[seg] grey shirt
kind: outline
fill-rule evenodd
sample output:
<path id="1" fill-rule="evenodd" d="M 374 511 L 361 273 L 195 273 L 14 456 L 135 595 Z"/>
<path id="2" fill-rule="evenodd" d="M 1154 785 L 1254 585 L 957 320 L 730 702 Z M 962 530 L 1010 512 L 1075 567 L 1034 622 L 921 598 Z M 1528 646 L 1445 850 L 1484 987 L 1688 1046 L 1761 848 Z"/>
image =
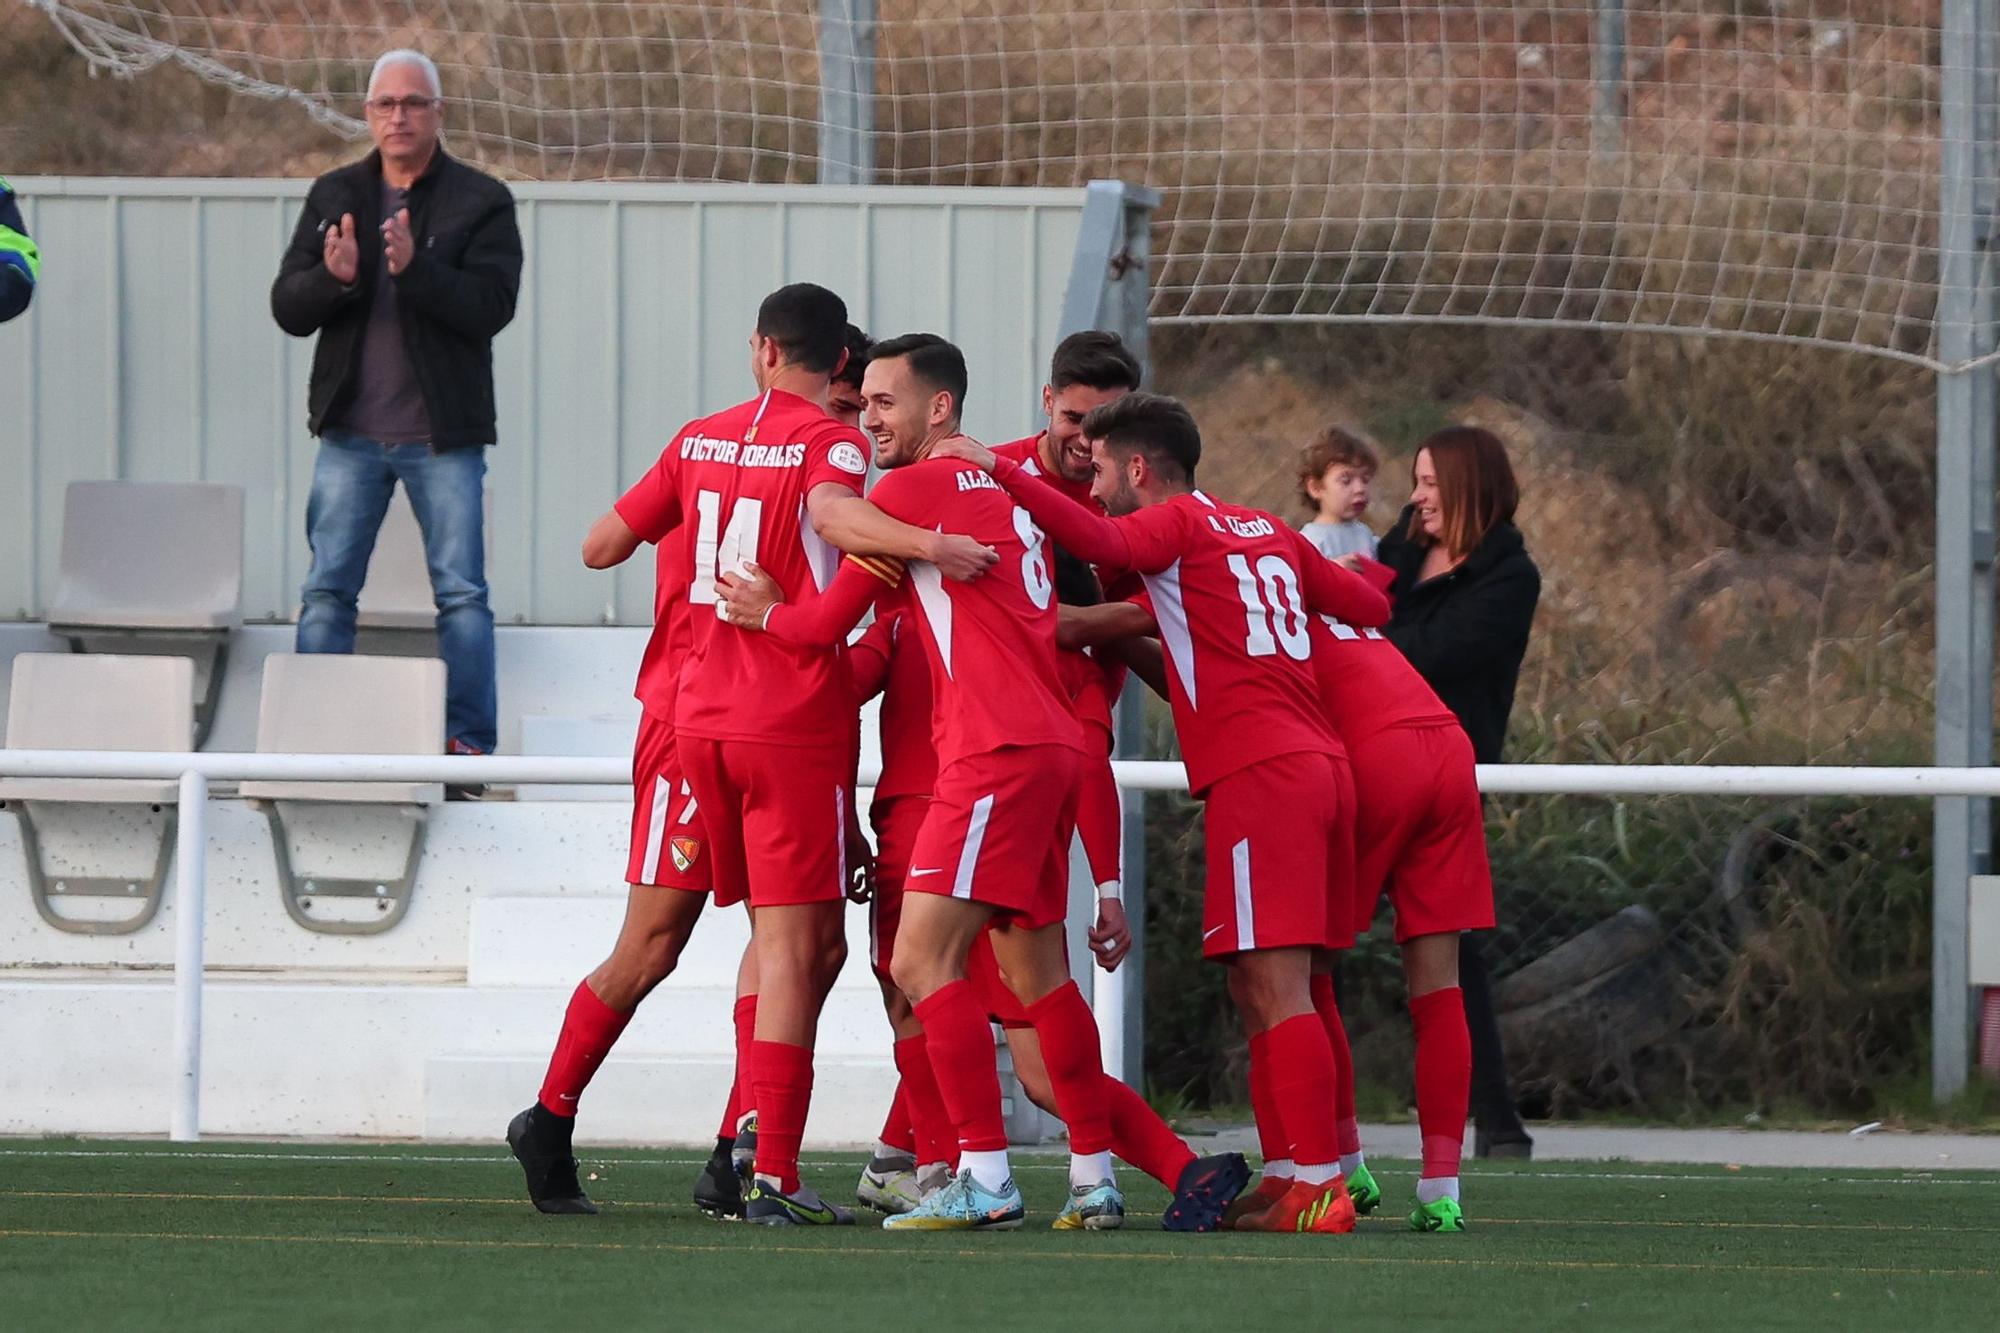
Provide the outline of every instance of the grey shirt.
<path id="1" fill-rule="evenodd" d="M 431 424 L 418 380 L 405 349 L 395 282 L 388 271 L 386 246 L 382 247 L 371 297 L 368 319 L 359 350 L 355 383 L 350 398 L 337 414 L 339 427 L 358 436 L 387 443 L 426 443 L 432 438 Z M 386 221 L 407 204 L 407 192 L 382 182 L 381 217 Z"/>
<path id="2" fill-rule="evenodd" d="M 1377 539 L 1370 529 L 1358 519 L 1339 523 L 1308 522 L 1299 531 L 1329 559 L 1350 554 L 1374 557 L 1377 547 Z"/>

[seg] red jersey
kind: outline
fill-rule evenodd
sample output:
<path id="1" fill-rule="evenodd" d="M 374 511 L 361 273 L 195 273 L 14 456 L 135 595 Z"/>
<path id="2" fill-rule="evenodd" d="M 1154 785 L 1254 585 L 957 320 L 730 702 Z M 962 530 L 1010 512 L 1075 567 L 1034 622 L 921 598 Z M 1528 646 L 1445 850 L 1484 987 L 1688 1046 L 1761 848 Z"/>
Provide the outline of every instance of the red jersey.
<path id="1" fill-rule="evenodd" d="M 1319 684 L 1321 704 L 1327 721 L 1349 748 L 1381 731 L 1400 726 L 1456 723 L 1455 717 L 1404 656 L 1375 628 L 1358 629 L 1331 617 L 1316 616 L 1311 627 L 1314 665 Z"/>
<path id="2" fill-rule="evenodd" d="M 1124 668 L 1122 663 L 1102 664 L 1088 651 L 1058 650 L 1058 672 L 1067 698 L 1078 721 L 1088 727 L 1101 728 L 1104 733 L 1113 732 L 1112 709 L 1122 684 Z M 1112 685 L 1114 667 L 1117 684 Z"/>
<path id="3" fill-rule="evenodd" d="M 873 794 L 877 801 L 908 795 L 930 797 L 936 782 L 937 762 L 933 739 L 931 681 L 928 661 L 906 607 L 882 613 L 853 647 L 859 703 L 879 691 L 882 695 L 879 723 L 882 772 Z"/>
<path id="4" fill-rule="evenodd" d="M 999 551 L 999 561 L 986 575 L 970 583 L 945 580 L 935 566 L 922 561 L 909 564 L 903 584 L 912 620 L 919 626 L 931 668 L 934 749 L 940 769 L 963 757 L 1009 747 L 1053 743 L 1081 749 L 1081 735 L 1061 685 L 1056 667 L 1054 583 L 1042 532 L 995 481 L 978 468 L 954 459 L 929 459 L 887 472 L 877 483 L 869 498 L 890 517 L 970 537 Z"/>
<path id="5" fill-rule="evenodd" d="M 805 498 L 816 485 L 832 482 L 858 494 L 867 468 L 868 442 L 860 433 L 831 419 L 814 402 L 774 389 L 735 407 L 684 426 L 642 485 L 652 487 L 680 511 L 674 540 L 688 575 L 689 643 L 675 706 L 676 728 L 683 735 L 720 740 L 753 740 L 814 747 L 851 745 L 854 725 L 851 690 L 843 654 L 797 649 L 765 635 L 743 632 L 713 615 L 715 575 L 754 560 L 793 598 L 807 596 L 830 580 L 838 555 L 812 531 Z"/>
<path id="6" fill-rule="evenodd" d="M 656 546 L 655 624 L 643 654 L 634 693 L 646 711 L 670 724 L 674 718 L 678 681 L 689 646 L 692 626 L 687 595 L 689 581 L 683 544 L 665 540 L 681 517 L 671 493 L 660 484 L 657 465 L 616 502 L 614 509 L 639 538 Z"/>
<path id="7" fill-rule="evenodd" d="M 1039 447 L 1043 435 L 1039 433 L 1027 438 L 991 447 L 996 456 L 1010 459 L 1020 465 L 1023 471 L 1040 479 L 1076 503 L 1097 508 L 1090 494 L 1092 484 L 1089 480 L 1074 482 L 1045 468 L 1040 460 Z"/>
<path id="8" fill-rule="evenodd" d="M 938 458 L 894 468 L 879 480 L 869 497 L 883 512 L 907 522 L 965 535 L 999 551 L 998 564 L 974 583 L 947 581 L 933 564 L 851 556 L 825 598 L 774 607 L 764 625 L 772 636 L 807 645 L 834 642 L 889 583 L 919 630 L 930 666 L 934 746 L 940 771 L 959 759 L 1011 747 L 1053 743 L 1081 750 L 1082 738 L 1056 671 L 1054 585 L 1041 531 L 989 475 L 958 460 Z"/>
<path id="9" fill-rule="evenodd" d="M 1170 700 L 1192 792 L 1200 793 L 1222 778 L 1265 759 L 1303 751 L 1334 752 L 1340 747 L 1321 710 L 1312 660 L 1309 610 L 1339 616 L 1350 623 L 1379 625 L 1388 617 L 1388 599 L 1359 577 L 1323 559 L 1306 540 L 1269 514 L 1215 500 L 1198 490 L 1114 519 L 1099 518 L 1003 461 L 994 472 L 1058 543 L 1096 564 L 1137 570 L 1144 578 L 1166 651 Z"/>

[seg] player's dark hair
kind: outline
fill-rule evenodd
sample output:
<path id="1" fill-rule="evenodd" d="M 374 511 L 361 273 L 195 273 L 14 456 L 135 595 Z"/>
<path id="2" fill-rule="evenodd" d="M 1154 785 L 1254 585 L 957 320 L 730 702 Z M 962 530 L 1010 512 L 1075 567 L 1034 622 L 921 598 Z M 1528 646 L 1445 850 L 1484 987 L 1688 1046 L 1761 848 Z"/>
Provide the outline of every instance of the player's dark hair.
<path id="1" fill-rule="evenodd" d="M 1090 565 L 1070 552 L 1051 543 L 1048 548 L 1053 554 L 1053 582 L 1058 602 L 1064 604 L 1078 606 L 1095 606 L 1103 601 L 1102 589 Z"/>
<path id="2" fill-rule="evenodd" d="M 1178 473 L 1192 485 L 1201 454 L 1200 432 L 1190 412 L 1179 400 L 1163 395 L 1135 392 L 1092 410 L 1084 419 L 1081 429 L 1085 438 L 1102 443 L 1108 449 L 1119 453 L 1142 452 L 1154 468 Z"/>
<path id="3" fill-rule="evenodd" d="M 837 365 L 849 325 L 844 301 L 830 290 L 812 283 L 796 283 L 781 288 L 766 297 L 759 307 L 756 330 L 763 337 L 777 343 L 787 361 L 813 373 L 830 373 Z"/>
<path id="4" fill-rule="evenodd" d="M 1059 391 L 1073 384 L 1099 390 L 1122 389 L 1135 390 L 1140 389 L 1143 373 L 1140 364 L 1116 333 L 1088 330 L 1069 335 L 1059 343 L 1053 355 L 1049 383 L 1052 390 Z"/>
<path id="5" fill-rule="evenodd" d="M 859 391 L 874 342 L 869 336 L 854 324 L 850 323 L 846 327 L 845 344 L 847 358 L 840 371 L 832 377 L 834 382 Z"/>
<path id="6" fill-rule="evenodd" d="M 920 384 L 933 392 L 942 391 L 951 395 L 953 418 L 961 417 L 968 384 L 968 373 L 962 351 L 938 334 L 912 333 L 878 342 L 871 347 L 869 357 L 871 362 L 902 358 L 908 361 L 911 371 Z"/>

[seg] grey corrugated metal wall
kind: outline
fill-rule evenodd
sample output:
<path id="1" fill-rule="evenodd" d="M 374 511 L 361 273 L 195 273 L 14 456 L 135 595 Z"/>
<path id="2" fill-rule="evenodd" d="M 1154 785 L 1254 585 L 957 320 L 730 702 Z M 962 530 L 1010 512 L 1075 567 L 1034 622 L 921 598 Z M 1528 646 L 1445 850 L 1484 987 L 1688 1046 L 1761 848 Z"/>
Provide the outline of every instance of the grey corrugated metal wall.
<path id="1" fill-rule="evenodd" d="M 651 610 L 651 566 L 635 561 L 618 574 L 614 604 L 576 556 L 583 529 L 647 466 L 683 420 L 750 396 L 747 336 L 760 297 L 782 282 L 816 280 L 844 294 L 856 321 L 879 337 L 925 328 L 963 345 L 973 374 L 967 428 L 996 441 L 1027 433 L 1053 344 L 1082 205 L 1083 191 L 516 184 L 528 261 L 516 320 L 495 344 L 501 442 L 491 454 L 494 610 L 505 623 L 647 623 Z M 36 619 L 55 586 L 63 488 L 71 479 L 212 480 L 247 488 L 246 616 L 290 619 L 306 566 L 302 517 L 315 444 L 303 426 L 311 341 L 284 336 L 269 317 L 268 290 L 306 181 L 26 179 L 15 180 L 44 259 L 41 289 L 29 314 L 0 328 L 0 618 Z"/>

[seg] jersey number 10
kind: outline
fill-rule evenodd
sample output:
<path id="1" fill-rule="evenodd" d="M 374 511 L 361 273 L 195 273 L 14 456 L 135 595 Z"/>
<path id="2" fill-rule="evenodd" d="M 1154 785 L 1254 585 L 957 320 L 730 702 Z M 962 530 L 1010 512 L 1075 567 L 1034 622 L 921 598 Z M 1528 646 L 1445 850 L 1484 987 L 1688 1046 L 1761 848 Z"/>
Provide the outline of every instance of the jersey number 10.
<path id="1" fill-rule="evenodd" d="M 1269 553 L 1257 559 L 1254 570 L 1245 554 L 1228 554 L 1227 565 L 1235 576 L 1246 615 L 1246 649 L 1250 657 L 1273 656 L 1281 650 L 1288 657 L 1301 663 L 1310 659 L 1310 636 L 1297 573 L 1281 556 Z"/>

